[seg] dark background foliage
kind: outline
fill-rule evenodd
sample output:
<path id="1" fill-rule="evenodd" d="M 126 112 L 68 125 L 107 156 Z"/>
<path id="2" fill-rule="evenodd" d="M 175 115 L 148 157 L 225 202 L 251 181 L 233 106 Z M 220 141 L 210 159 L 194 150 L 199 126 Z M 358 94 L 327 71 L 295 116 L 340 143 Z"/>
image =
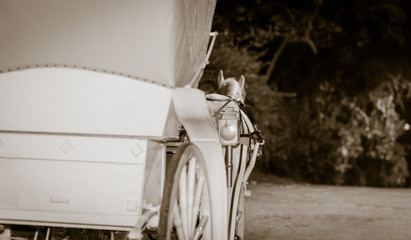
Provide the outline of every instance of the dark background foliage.
<path id="1" fill-rule="evenodd" d="M 264 134 L 266 141 L 264 158 L 258 162 L 258 167 L 278 175 L 315 183 L 381 186 L 409 186 L 409 176 L 411 161 L 409 156 L 411 135 L 407 130 L 411 121 L 410 109 L 411 93 L 411 23 L 411 2 L 407 0 L 296 0 L 226 0 L 217 2 L 213 28 L 219 35 L 208 66 L 199 87 L 210 92 L 215 91 L 218 72 L 222 68 L 225 76 L 238 78 L 242 73 L 246 78 L 247 110 Z"/>

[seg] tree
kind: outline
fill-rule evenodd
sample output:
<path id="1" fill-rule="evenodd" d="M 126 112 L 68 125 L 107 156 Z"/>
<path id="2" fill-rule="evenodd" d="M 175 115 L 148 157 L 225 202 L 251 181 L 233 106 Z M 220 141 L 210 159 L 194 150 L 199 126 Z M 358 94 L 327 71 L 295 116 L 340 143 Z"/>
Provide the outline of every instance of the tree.
<path id="1" fill-rule="evenodd" d="M 401 84 L 406 85 L 411 78 L 411 73 L 407 68 L 410 64 L 408 57 L 411 52 L 409 22 L 407 14 L 411 9 L 411 4 L 404 0 L 349 0 L 345 1 L 329 0 L 285 0 L 231 1 L 218 1 L 214 27 L 220 34 L 217 50 L 212 56 L 215 70 L 224 69 L 234 76 L 245 74 L 248 85 L 247 102 L 256 113 L 256 120 L 268 139 L 267 146 L 267 157 L 263 164 L 278 174 L 283 174 L 316 182 L 380 185 L 401 185 L 407 174 L 404 158 L 405 145 L 397 140 L 401 133 L 400 128 L 406 110 L 401 110 L 400 93 L 396 90 L 391 95 L 386 89 L 393 86 L 392 73 L 402 73 Z M 369 135 L 367 128 L 380 131 L 380 135 Z M 378 175 L 377 180 L 373 179 L 372 175 Z M 387 113 L 381 109 L 391 109 Z M 402 91 L 409 91 L 403 86 Z"/>

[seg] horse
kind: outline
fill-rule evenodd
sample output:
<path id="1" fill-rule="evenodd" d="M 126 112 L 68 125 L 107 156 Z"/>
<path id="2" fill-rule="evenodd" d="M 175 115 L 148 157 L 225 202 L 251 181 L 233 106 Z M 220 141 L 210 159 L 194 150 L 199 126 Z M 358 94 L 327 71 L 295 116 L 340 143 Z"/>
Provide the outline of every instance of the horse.
<path id="1" fill-rule="evenodd" d="M 243 104 L 244 104 L 245 98 L 246 95 L 244 85 L 245 87 L 245 78 L 242 74 L 238 81 L 234 78 L 230 78 L 224 79 L 223 72 L 221 69 L 218 78 L 218 93 L 226 96 Z"/>

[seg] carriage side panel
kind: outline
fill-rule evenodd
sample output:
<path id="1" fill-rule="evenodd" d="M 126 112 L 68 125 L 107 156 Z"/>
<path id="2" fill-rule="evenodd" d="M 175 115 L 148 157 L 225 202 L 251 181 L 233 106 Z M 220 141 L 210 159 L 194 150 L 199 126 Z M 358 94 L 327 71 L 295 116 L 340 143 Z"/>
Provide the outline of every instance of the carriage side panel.
<path id="1" fill-rule="evenodd" d="M 1 144 L 0 153 L 0 223 L 22 223 L 46 225 L 58 225 L 82 227 L 98 226 L 108 228 L 132 227 L 136 222 L 141 212 L 142 192 L 142 184 L 144 180 L 144 166 L 147 153 L 147 141 L 134 139 L 100 138 L 92 137 L 30 134 L 12 134 L 0 133 Z"/>
<path id="2" fill-rule="evenodd" d="M 171 103 L 172 89 L 160 86 L 142 81 L 114 75 L 82 70 L 55 68 L 35 69 L 16 72 L 0 74 L 0 131 L 14 131 L 81 134 L 138 136 L 153 137 L 162 137 L 165 133 L 169 134 L 177 134 L 176 128 L 172 133 L 166 128 L 166 122 L 173 122 L 173 115 L 169 115 L 169 110 Z"/>

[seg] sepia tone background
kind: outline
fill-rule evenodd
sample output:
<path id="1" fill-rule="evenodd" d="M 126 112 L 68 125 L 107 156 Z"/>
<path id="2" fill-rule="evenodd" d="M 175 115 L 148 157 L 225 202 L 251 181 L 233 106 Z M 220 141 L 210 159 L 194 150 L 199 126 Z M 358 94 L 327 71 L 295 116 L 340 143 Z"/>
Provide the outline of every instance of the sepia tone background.
<path id="1" fill-rule="evenodd" d="M 216 79 L 219 69 L 224 70 L 224 76 L 238 77 L 245 74 L 247 92 L 246 103 L 248 112 L 254 119 L 266 138 L 265 157 L 257 163 L 259 168 L 276 175 L 313 183 L 390 187 L 410 187 L 410 129 L 411 73 L 410 69 L 411 37 L 410 19 L 411 15 L 411 2 L 403 0 L 351 0 L 347 1 L 329 0 L 282 0 L 234 1 L 226 0 L 217 3 L 213 29 L 219 33 L 213 53 L 200 85 L 205 91 L 214 91 Z"/>
<path id="2" fill-rule="evenodd" d="M 411 207 L 410 177 L 411 165 L 410 103 L 411 99 L 411 2 L 404 0 L 277 0 L 237 1 L 218 1 L 213 25 L 213 29 L 219 33 L 213 53 L 199 86 L 206 91 L 215 91 L 218 72 L 222 68 L 226 77 L 238 77 L 243 73 L 246 78 L 246 110 L 262 131 L 266 141 L 264 156 L 258 162 L 248 187 L 252 194 L 246 201 L 246 239 L 341 239 L 410 239 Z"/>

